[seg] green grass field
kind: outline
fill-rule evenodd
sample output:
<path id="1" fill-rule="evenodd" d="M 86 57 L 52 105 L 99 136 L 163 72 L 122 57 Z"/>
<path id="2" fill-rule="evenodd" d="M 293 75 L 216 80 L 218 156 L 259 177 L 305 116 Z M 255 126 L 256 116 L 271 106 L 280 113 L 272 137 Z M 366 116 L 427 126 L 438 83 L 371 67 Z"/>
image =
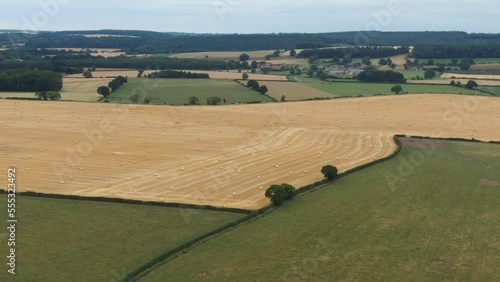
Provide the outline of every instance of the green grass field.
<path id="1" fill-rule="evenodd" d="M 162 265 L 140 281 L 496 281 L 500 280 L 500 236 L 500 187 L 479 184 L 486 180 L 500 180 L 500 145 L 442 141 L 433 142 L 433 150 L 423 150 L 418 147 L 432 148 L 426 143 L 405 141 L 406 145 L 402 153 L 394 159 L 345 177 L 312 193 L 305 194 L 265 217 L 219 236 Z"/>
<path id="2" fill-rule="evenodd" d="M 217 96 L 222 99 L 226 99 L 228 104 L 237 103 L 244 103 L 260 101 L 263 102 L 271 102 L 271 99 L 254 91 L 252 91 L 231 80 L 192 79 L 160 79 L 148 80 L 152 83 L 146 86 L 146 80 L 142 79 L 129 79 L 131 80 L 106 99 L 110 102 L 125 103 L 131 103 L 130 97 L 135 93 L 139 93 L 141 97 L 139 102 L 142 103 L 145 97 L 149 97 L 153 98 L 151 104 L 162 104 L 181 105 L 188 104 L 189 97 L 196 96 L 202 104 L 206 104 L 206 98 L 213 96 Z"/>
<path id="3" fill-rule="evenodd" d="M 27 197 L 18 195 L 17 204 L 17 275 L 8 277 L 7 268 L 7 246 L 6 213 L 2 213 L 3 226 L 0 232 L 1 244 L 0 248 L 2 267 L 0 274 L 0 281 L 120 281 L 124 275 L 167 250 L 171 249 L 189 240 L 239 218 L 244 215 L 234 213 L 196 210 L 187 210 L 174 208 L 67 200 Z M 0 195 L 1 209 L 6 212 L 7 195 Z"/>
<path id="4" fill-rule="evenodd" d="M 378 94 L 391 94 L 391 88 L 396 84 L 376 83 L 344 82 L 322 82 L 316 79 L 303 79 L 304 82 L 313 87 L 336 95 L 337 96 L 372 96 Z M 400 84 L 403 88 L 403 92 L 414 93 L 444 93 L 467 94 L 472 94 L 485 95 L 487 94 L 463 88 L 459 88 L 447 85 L 431 85 L 409 84 Z"/>
<path id="5" fill-rule="evenodd" d="M 490 93 L 496 96 L 500 96 L 500 87 L 492 86 L 479 86 L 478 89 L 489 92 Z"/>
<path id="6" fill-rule="evenodd" d="M 425 70 L 397 70 L 397 72 L 402 73 L 407 80 L 409 80 L 413 78 L 417 79 L 417 76 L 421 78 L 424 78 Z"/>

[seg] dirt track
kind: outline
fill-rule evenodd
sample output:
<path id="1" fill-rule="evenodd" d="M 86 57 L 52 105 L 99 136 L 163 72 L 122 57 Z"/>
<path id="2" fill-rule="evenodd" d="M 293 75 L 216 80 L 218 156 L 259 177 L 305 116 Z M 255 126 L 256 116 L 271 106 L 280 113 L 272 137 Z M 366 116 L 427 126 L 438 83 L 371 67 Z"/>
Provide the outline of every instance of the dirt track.
<path id="1" fill-rule="evenodd" d="M 258 208 L 268 204 L 263 191 L 271 184 L 287 182 L 299 186 L 321 180 L 320 168 L 326 164 L 335 164 L 342 171 L 390 154 L 396 146 L 391 141 L 393 133 L 500 140 L 500 99 L 442 94 L 375 97 L 326 101 L 234 106 L 201 107 L 140 106 L 59 102 L 17 101 L 0 100 L 0 126 L 3 130 L 0 140 L 0 157 L 6 166 L 13 164 L 18 168 L 18 185 L 22 191 L 28 189 L 41 192 L 113 197 L 158 201 L 191 203 L 246 208 Z M 5 187 L 5 180 L 1 179 L 0 185 Z"/>

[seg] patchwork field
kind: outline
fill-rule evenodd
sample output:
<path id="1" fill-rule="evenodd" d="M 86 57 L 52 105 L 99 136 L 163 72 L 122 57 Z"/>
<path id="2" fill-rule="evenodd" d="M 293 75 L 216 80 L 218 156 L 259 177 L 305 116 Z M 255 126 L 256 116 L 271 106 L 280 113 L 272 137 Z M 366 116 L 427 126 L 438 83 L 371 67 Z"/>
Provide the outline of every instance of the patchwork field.
<path id="1" fill-rule="evenodd" d="M 189 240 L 239 218 L 244 215 L 234 213 L 161 207 L 53 199 L 17 196 L 17 217 L 20 223 L 16 243 L 19 264 L 15 278 L 5 270 L 0 272 L 0 281 L 121 281 L 124 275 L 167 250 L 172 249 Z M 0 195 L 0 209 L 7 210 L 7 195 Z M 7 243 L 0 245 L 1 254 L 8 254 Z M 7 229 L 2 228 L 0 235 L 2 241 L 8 236 Z M 6 219 L 6 214 L 2 213 L 2 221 Z M 24 172 L 20 172 L 19 176 L 23 178 Z"/>
<path id="2" fill-rule="evenodd" d="M 456 82 L 460 81 L 464 86 L 470 79 L 433 79 L 431 80 L 408 80 L 407 83 L 416 84 L 435 84 L 450 85 L 451 81 L 453 80 Z M 500 86 L 500 80 L 474 80 L 481 86 Z"/>
<path id="3" fill-rule="evenodd" d="M 137 79 L 129 79 L 129 82 L 105 99 L 110 102 L 127 103 L 131 103 L 130 97 L 135 94 L 140 94 L 140 103 L 142 103 L 144 98 L 148 97 L 152 98 L 151 104 L 183 105 L 188 104 L 190 97 L 194 96 L 198 98 L 200 104 L 207 104 L 207 98 L 215 96 L 225 99 L 227 104 L 231 104 L 255 102 L 273 102 L 270 98 L 248 89 L 237 83 L 232 80 L 191 79 Z"/>
<path id="4" fill-rule="evenodd" d="M 298 101 L 317 98 L 331 98 L 336 96 L 332 94 L 312 87 L 311 87 L 304 83 L 286 82 L 262 81 L 258 81 L 260 85 L 265 85 L 269 90 L 268 95 L 274 98 L 280 102 L 282 95 L 285 95 L 286 101 Z"/>
<path id="5" fill-rule="evenodd" d="M 201 59 L 205 59 L 208 54 L 208 59 L 221 60 L 239 60 L 239 56 L 244 53 L 249 54 L 250 58 L 249 62 L 254 60 L 259 61 L 264 60 L 267 55 L 273 54 L 275 50 L 260 50 L 256 51 L 236 51 L 206 52 L 202 52 L 182 53 L 170 55 L 168 57 L 181 58 Z"/>
<path id="6" fill-rule="evenodd" d="M 114 57 L 116 57 L 122 55 L 126 55 L 126 53 L 124 52 L 120 52 L 120 49 L 106 48 L 46 48 L 49 49 L 56 50 L 75 51 L 75 52 L 89 50 L 96 53 L 91 53 L 92 56 Z"/>
<path id="7" fill-rule="evenodd" d="M 341 281 L 499 281 L 500 271 L 497 266 L 500 259 L 500 239 L 498 235 L 500 223 L 500 186 L 500 145 L 405 139 L 403 152 L 394 159 L 353 174 L 311 193 L 302 196 L 265 217 L 223 234 L 167 262 L 139 281 Z M 394 182 L 387 175 L 392 175 L 398 181 Z"/>
<path id="8" fill-rule="evenodd" d="M 378 94 L 391 94 L 391 88 L 396 84 L 376 83 L 346 82 L 332 82 L 330 83 L 317 80 L 306 80 L 306 83 L 310 86 L 326 92 L 331 93 L 337 96 L 372 96 Z M 400 84 L 403 88 L 403 92 L 414 93 L 452 93 L 469 94 L 488 95 L 477 91 L 446 85 L 430 85 L 408 84 Z"/>
<path id="9" fill-rule="evenodd" d="M 287 182 L 298 187 L 322 179 L 320 170 L 323 165 L 334 164 L 342 171 L 388 155 L 396 148 L 391 138 L 394 133 L 500 140 L 500 101 L 496 98 L 439 94 L 435 95 L 413 95 L 364 98 L 317 102 L 277 103 L 257 105 L 177 107 L 30 101 L 0 101 L 0 126 L 5 132 L 0 138 L 0 158 L 19 169 L 18 186 L 40 192 L 95 196 L 118 197 L 144 200 L 204 204 L 254 209 L 269 204 L 262 191 L 271 184 Z"/>
<path id="10" fill-rule="evenodd" d="M 445 74 L 441 75 L 441 78 L 448 79 L 453 79 L 453 77 L 461 79 L 463 78 L 466 79 L 474 79 L 493 80 L 500 80 L 500 75 L 474 74 L 451 73 L 443 73 Z"/>

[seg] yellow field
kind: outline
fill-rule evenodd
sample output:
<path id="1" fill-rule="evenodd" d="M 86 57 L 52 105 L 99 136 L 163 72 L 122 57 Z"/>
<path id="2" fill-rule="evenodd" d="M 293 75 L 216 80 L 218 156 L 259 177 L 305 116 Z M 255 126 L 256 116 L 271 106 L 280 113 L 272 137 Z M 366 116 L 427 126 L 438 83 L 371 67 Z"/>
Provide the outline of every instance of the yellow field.
<path id="1" fill-rule="evenodd" d="M 474 79 L 493 80 L 500 80 L 500 75 L 488 75 L 472 74 L 468 74 L 448 73 L 443 73 L 445 74 L 441 75 L 441 78 L 446 79 L 450 79 L 453 77 L 460 79 Z"/>
<path id="2" fill-rule="evenodd" d="M 301 101 L 309 99 L 320 98 L 331 98 L 336 97 L 336 95 L 326 92 L 320 90 L 309 86 L 307 84 L 291 82 L 282 82 L 266 81 L 258 80 L 259 84 L 267 86 L 270 91 L 266 94 L 272 97 L 279 101 L 284 94 L 287 101 Z M 244 83 L 244 81 L 239 81 Z"/>
<path id="3" fill-rule="evenodd" d="M 391 138 L 394 133 L 500 140 L 500 99 L 495 98 L 440 94 L 391 96 L 324 101 L 212 107 L 189 107 L 145 106 L 56 102 L 0 100 L 0 126 L 4 131 L 0 140 L 1 147 L 0 156 L 5 165 L 17 165 L 19 190 L 28 189 L 41 192 L 93 196 L 117 197 L 144 200 L 204 204 L 255 209 L 268 204 L 263 191 L 271 184 L 286 182 L 299 186 L 319 180 L 323 177 L 319 171 L 324 164 L 337 165 L 342 171 L 390 154 L 395 148 Z M 0 185 L 6 186 L 2 178 Z"/>

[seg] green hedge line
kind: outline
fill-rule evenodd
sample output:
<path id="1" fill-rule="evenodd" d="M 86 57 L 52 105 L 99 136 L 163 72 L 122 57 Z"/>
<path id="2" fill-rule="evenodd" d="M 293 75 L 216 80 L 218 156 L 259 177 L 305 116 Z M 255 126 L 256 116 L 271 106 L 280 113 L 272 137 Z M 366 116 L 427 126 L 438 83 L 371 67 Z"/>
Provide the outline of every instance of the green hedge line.
<path id="1" fill-rule="evenodd" d="M 165 207 L 203 210 L 218 211 L 238 213 L 245 214 L 250 214 L 254 212 L 250 210 L 232 208 L 225 208 L 217 207 L 206 205 L 195 205 L 191 204 L 171 203 L 156 202 L 124 199 L 117 198 L 95 197 L 88 197 L 73 195 L 52 194 L 48 194 L 35 192 L 21 192 L 16 194 L 24 196 L 47 198 L 62 199 L 75 200 L 100 202 L 117 203 L 125 204 L 144 205 Z"/>
<path id="2" fill-rule="evenodd" d="M 173 249 L 167 251 L 148 262 L 144 264 L 135 270 L 127 274 L 122 281 L 135 281 L 146 274 L 154 269 L 154 267 L 158 265 L 162 262 L 182 252 L 198 243 L 199 243 L 215 235 L 217 235 L 228 230 L 244 223 L 247 223 L 256 218 L 269 212 L 276 208 L 273 206 L 269 206 L 256 211 L 242 218 L 227 224 L 209 232 L 205 234 L 201 235 L 182 244 Z"/>

